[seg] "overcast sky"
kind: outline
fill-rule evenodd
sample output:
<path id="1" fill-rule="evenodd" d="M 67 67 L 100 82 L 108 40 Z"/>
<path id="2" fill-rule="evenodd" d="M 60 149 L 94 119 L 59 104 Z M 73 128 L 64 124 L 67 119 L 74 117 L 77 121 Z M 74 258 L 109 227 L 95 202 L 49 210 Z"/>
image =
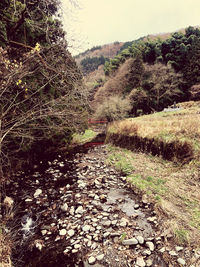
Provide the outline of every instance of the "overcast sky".
<path id="1" fill-rule="evenodd" d="M 74 54 L 85 50 L 94 46 L 110 43 L 117 41 L 131 41 L 143 36 L 150 34 L 162 33 L 167 32 L 172 32 L 188 26 L 195 26 L 200 25 L 200 0 L 79 0 L 80 9 L 74 8 L 71 13 L 69 10 L 68 0 L 62 0 L 65 20 L 65 27 L 68 34 L 68 38 L 72 46 L 79 48 L 79 50 L 72 51 Z"/>

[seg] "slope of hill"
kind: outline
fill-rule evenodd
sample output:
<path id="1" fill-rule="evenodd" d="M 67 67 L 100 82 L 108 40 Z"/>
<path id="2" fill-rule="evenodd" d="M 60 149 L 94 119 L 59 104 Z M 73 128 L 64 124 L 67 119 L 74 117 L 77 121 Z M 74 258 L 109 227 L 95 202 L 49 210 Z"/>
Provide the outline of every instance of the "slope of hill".
<path id="1" fill-rule="evenodd" d="M 113 42 L 115 43 L 107 44 L 106 44 L 102 46 L 97 46 L 87 50 L 85 52 L 81 53 L 78 55 L 74 57 L 78 65 L 80 65 L 80 62 L 87 57 L 91 57 L 89 58 L 95 57 L 99 57 L 103 56 L 109 58 L 113 58 L 118 52 L 123 45 L 125 43 L 121 42 Z"/>

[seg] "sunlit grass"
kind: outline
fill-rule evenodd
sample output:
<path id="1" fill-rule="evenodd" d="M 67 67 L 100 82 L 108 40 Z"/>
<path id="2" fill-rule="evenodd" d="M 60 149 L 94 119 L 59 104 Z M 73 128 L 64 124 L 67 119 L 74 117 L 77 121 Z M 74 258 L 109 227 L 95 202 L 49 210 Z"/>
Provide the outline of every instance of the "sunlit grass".
<path id="1" fill-rule="evenodd" d="M 94 138 L 96 137 L 97 133 L 95 132 L 91 129 L 87 129 L 83 134 L 74 134 L 73 137 L 72 143 L 79 144 L 85 143 L 90 141 Z"/>
<path id="2" fill-rule="evenodd" d="M 200 102 L 195 103 L 194 107 L 190 107 L 185 109 L 181 109 L 175 112 L 159 112 L 134 118 L 131 118 L 117 122 L 115 122 L 109 126 L 108 130 L 108 134 L 111 133 L 128 136 L 135 136 L 146 141 L 147 139 L 152 141 L 159 147 L 162 141 L 165 144 L 173 144 L 174 148 L 174 158 L 176 158 L 176 151 L 185 150 L 185 148 L 190 150 L 192 156 L 189 160 L 194 159 L 200 161 Z M 159 152 L 162 154 L 162 151 Z"/>
<path id="3" fill-rule="evenodd" d="M 175 229 L 174 233 L 175 235 L 176 240 L 179 244 L 183 245 L 188 243 L 189 239 L 189 234 L 187 230 L 183 228 L 178 228 L 180 229 Z"/>

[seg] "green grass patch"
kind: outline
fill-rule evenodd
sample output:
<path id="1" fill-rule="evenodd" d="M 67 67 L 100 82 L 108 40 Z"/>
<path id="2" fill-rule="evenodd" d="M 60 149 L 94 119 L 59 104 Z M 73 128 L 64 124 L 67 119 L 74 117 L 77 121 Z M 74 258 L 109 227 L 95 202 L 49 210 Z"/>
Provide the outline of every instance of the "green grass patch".
<path id="1" fill-rule="evenodd" d="M 152 194 L 156 197 L 154 198 L 160 200 L 160 196 L 164 195 L 167 191 L 166 182 L 166 180 L 156 177 L 149 176 L 145 177 L 142 176 L 138 174 L 134 174 L 134 168 L 133 163 L 134 163 L 133 159 L 132 152 L 126 149 L 123 149 L 111 146 L 108 146 L 109 154 L 105 163 L 108 165 L 112 165 L 113 166 L 118 170 L 127 175 L 127 178 L 130 183 L 135 187 L 141 191 L 143 191 L 149 194 Z"/>
<path id="2" fill-rule="evenodd" d="M 175 235 L 175 237 L 178 243 L 181 244 L 187 244 L 189 240 L 189 234 L 187 230 L 183 228 L 178 228 L 180 229 L 175 229 L 174 233 Z"/>
<path id="3" fill-rule="evenodd" d="M 149 194 L 153 194 L 155 197 L 155 199 L 160 200 L 160 196 L 164 195 L 167 191 L 167 187 L 165 186 L 166 180 L 160 178 L 148 176 L 149 177 L 143 177 L 140 175 L 130 175 L 128 180 L 138 189 L 145 192 Z"/>
<path id="4" fill-rule="evenodd" d="M 192 226 L 198 229 L 199 231 L 200 229 L 200 209 L 197 207 L 192 210 L 192 215 L 191 226 Z"/>
<path id="5" fill-rule="evenodd" d="M 125 232 L 123 232 L 120 237 L 120 241 L 121 243 L 126 239 L 127 235 L 127 233 Z"/>
<path id="6" fill-rule="evenodd" d="M 83 134 L 77 134 L 77 133 L 73 135 L 72 143 L 79 144 L 85 143 L 90 141 L 94 138 L 96 137 L 97 133 L 95 132 L 91 129 L 87 129 Z"/>
<path id="7" fill-rule="evenodd" d="M 131 153 L 129 150 L 123 149 L 119 151 L 119 149 L 109 146 L 110 153 L 106 161 L 107 166 L 108 165 L 112 165 L 113 166 L 122 173 L 128 175 L 132 172 L 133 172 L 134 169 L 130 161 L 131 157 Z"/>

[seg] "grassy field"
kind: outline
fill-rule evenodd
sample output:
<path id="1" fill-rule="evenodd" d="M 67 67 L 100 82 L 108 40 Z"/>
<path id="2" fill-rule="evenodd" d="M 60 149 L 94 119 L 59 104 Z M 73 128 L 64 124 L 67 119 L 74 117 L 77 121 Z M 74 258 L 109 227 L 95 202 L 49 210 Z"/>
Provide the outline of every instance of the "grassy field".
<path id="1" fill-rule="evenodd" d="M 158 150 L 157 154 L 160 155 L 164 154 L 166 152 L 164 150 L 171 148 L 173 151 L 172 159 L 176 159 L 180 158 L 180 160 L 184 159 L 184 153 L 187 154 L 188 152 L 188 158 L 193 161 L 193 163 L 199 164 L 200 160 L 200 102 L 188 102 L 183 104 L 181 109 L 177 111 L 165 112 L 160 112 L 152 114 L 134 118 L 128 119 L 122 121 L 116 122 L 111 125 L 108 130 L 108 135 L 113 133 L 132 137 L 138 137 L 141 142 L 141 149 L 150 151 L 150 142 L 159 148 L 160 148 L 160 154 Z"/>
<path id="2" fill-rule="evenodd" d="M 137 151 L 125 149 L 112 145 L 108 145 L 109 154 L 106 163 L 114 166 L 123 173 L 127 174 L 127 181 L 136 193 L 148 196 L 149 200 L 155 203 L 158 213 L 162 219 L 163 228 L 170 233 L 172 233 L 177 242 L 181 244 L 188 244 L 195 247 L 200 246 L 200 161 L 199 157 L 200 153 L 200 102 L 194 104 L 190 103 L 185 103 L 185 108 L 175 112 L 161 112 L 132 119 L 122 121 L 112 124 L 108 131 L 108 135 L 113 133 L 121 135 L 130 136 L 136 135 L 141 138 L 159 140 L 169 144 L 175 142 L 182 143 L 188 143 L 193 151 L 193 156 L 191 160 L 184 164 L 179 161 L 170 161 L 163 159 L 162 155 L 154 156 L 150 153 L 142 153 L 143 151 Z M 178 144 L 177 149 L 181 149 Z"/>

